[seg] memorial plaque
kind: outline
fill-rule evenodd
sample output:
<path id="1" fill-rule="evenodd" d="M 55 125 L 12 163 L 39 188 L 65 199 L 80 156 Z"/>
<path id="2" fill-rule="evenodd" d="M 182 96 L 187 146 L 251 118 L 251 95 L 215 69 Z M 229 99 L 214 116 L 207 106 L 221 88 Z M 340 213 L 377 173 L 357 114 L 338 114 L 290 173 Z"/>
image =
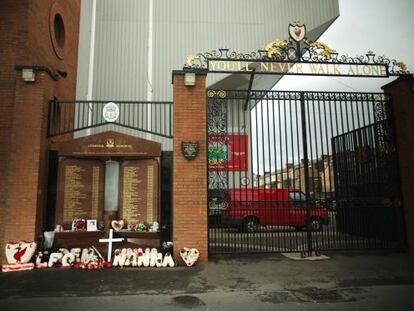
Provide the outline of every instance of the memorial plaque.
<path id="1" fill-rule="evenodd" d="M 120 184 L 120 218 L 124 219 L 128 222 L 132 222 L 136 223 L 141 222 L 146 222 L 151 224 L 155 221 L 159 222 L 158 195 L 158 173 L 158 161 L 153 159 L 149 160 L 137 160 L 125 161 L 121 163 Z"/>
<path id="2" fill-rule="evenodd" d="M 53 146 L 59 152 L 59 156 L 90 157 L 111 157 L 115 156 L 120 157 L 157 157 L 161 156 L 161 144 L 155 142 L 132 136 L 110 131 L 88 136 L 87 136 L 68 141 L 55 143 Z"/>
<path id="3" fill-rule="evenodd" d="M 56 223 L 66 226 L 70 225 L 75 218 L 96 219 L 101 219 L 103 211 L 104 170 L 103 163 L 97 160 L 78 159 L 64 158 L 60 158 L 59 164 L 57 204 Z"/>
<path id="4" fill-rule="evenodd" d="M 181 144 L 181 150 L 184 157 L 188 160 L 194 160 L 198 154 L 199 150 L 199 142 L 197 141 L 192 142 L 184 141 Z"/>

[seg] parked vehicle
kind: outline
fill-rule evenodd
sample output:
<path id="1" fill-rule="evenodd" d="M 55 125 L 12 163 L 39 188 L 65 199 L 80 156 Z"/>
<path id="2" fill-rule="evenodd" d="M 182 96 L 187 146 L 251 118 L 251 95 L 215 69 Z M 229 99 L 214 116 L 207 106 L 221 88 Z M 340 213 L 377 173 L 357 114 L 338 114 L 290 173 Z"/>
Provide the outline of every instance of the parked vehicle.
<path id="1" fill-rule="evenodd" d="M 228 209 L 222 212 L 222 222 L 228 226 L 238 228 L 242 231 L 251 233 L 257 231 L 259 226 L 291 226 L 299 230 L 306 228 L 307 222 L 306 198 L 304 193 L 299 190 L 291 189 L 279 189 L 275 188 L 269 189 L 246 189 L 238 188 L 229 190 L 230 196 L 230 200 Z M 328 212 L 323 206 L 316 202 L 310 204 L 310 225 L 312 230 L 317 231 L 322 230 L 323 225 L 329 224 Z"/>
<path id="2" fill-rule="evenodd" d="M 317 203 L 318 203 L 329 211 L 334 212 L 336 212 L 336 200 L 334 197 L 330 197 L 323 195 L 321 195 L 316 198 L 315 199 Z"/>

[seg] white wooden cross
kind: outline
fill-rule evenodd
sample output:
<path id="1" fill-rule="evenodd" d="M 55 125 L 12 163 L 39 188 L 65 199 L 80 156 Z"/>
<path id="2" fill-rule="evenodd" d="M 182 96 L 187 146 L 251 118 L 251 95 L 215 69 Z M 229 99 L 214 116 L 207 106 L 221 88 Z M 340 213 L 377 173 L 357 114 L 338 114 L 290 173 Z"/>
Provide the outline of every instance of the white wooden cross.
<path id="1" fill-rule="evenodd" d="M 109 234 L 109 238 L 98 239 L 100 240 L 98 241 L 103 243 L 107 242 L 108 244 L 108 262 L 111 263 L 112 249 L 112 243 L 115 242 L 121 242 L 125 239 L 123 238 L 113 238 L 113 229 L 110 229 Z"/>

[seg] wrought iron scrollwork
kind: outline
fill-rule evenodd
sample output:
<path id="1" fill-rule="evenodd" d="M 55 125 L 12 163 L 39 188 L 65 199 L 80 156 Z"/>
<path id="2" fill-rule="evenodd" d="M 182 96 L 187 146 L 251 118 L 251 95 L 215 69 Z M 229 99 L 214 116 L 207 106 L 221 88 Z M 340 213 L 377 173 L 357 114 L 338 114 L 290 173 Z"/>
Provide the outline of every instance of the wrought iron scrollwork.
<path id="1" fill-rule="evenodd" d="M 310 41 L 305 36 L 302 42 L 296 42 L 290 38 L 286 40 L 276 40 L 267 44 L 261 49 L 248 53 L 242 53 L 223 48 L 193 55 L 188 56 L 184 65 L 184 69 L 208 69 L 208 60 L 225 60 L 264 61 L 297 62 L 328 63 L 336 64 L 387 65 L 389 75 L 398 75 L 409 74 L 407 67 L 403 62 L 388 58 L 384 56 L 377 55 L 370 50 L 364 55 L 354 56 L 344 55 L 340 55 L 326 44 L 319 41 Z"/>
<path id="2" fill-rule="evenodd" d="M 228 188 L 228 173 L 224 171 L 209 171 L 208 178 L 208 188 L 210 189 L 223 190 L 227 190 Z"/>
<path id="3" fill-rule="evenodd" d="M 208 100 L 207 111 L 207 127 L 209 146 L 208 158 L 209 166 L 217 162 L 217 154 L 212 150 L 226 144 L 224 140 L 228 127 L 228 121 L 227 102 L 225 99 L 227 95 L 226 91 L 222 90 L 208 90 L 207 93 Z M 215 170 L 209 169 L 208 174 L 208 185 L 209 189 L 218 191 L 228 189 L 228 174 L 226 170 Z"/>
<path id="4" fill-rule="evenodd" d="M 187 57 L 186 62 L 184 66 L 185 69 L 207 69 L 207 63 L 209 59 L 220 59 L 227 60 L 225 59 L 238 60 L 261 60 L 265 53 L 265 51 L 260 51 L 248 53 L 239 53 L 235 51 L 231 51 L 228 49 L 221 48 L 217 50 L 211 50 L 213 51 L 203 53 L 199 53 L 195 55 L 191 55 Z"/>
<path id="5" fill-rule="evenodd" d="M 213 90 L 208 90 L 207 92 L 207 96 L 210 98 L 216 97 L 221 98 L 226 98 L 227 94 L 227 92 L 223 90 L 217 90 L 219 91 Z"/>
<path id="6" fill-rule="evenodd" d="M 387 119 L 388 117 L 387 107 L 386 104 L 385 97 L 384 95 L 376 94 L 375 93 L 374 100 L 374 117 L 376 122 L 382 121 Z"/>
<path id="7" fill-rule="evenodd" d="M 227 106 L 225 101 L 218 99 L 210 99 L 208 105 L 208 115 L 207 119 L 208 129 L 208 135 L 222 135 L 226 134 L 227 130 Z"/>

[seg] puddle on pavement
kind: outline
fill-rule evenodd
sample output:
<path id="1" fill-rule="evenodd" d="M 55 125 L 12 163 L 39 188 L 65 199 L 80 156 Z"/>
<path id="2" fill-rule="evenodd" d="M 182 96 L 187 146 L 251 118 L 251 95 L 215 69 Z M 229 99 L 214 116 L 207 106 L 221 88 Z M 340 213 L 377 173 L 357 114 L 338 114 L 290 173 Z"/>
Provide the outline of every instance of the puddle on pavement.
<path id="1" fill-rule="evenodd" d="M 297 302 L 298 300 L 297 298 L 293 296 L 290 292 L 286 291 L 281 291 L 277 292 L 266 292 L 263 294 L 259 296 L 259 300 L 270 303 L 277 304 L 292 302 Z"/>
<path id="2" fill-rule="evenodd" d="M 356 289 L 351 290 L 351 289 L 342 290 L 338 289 L 331 289 L 312 287 L 306 287 L 304 288 L 294 289 L 286 291 L 266 292 L 256 297 L 261 301 L 276 304 L 296 302 L 330 303 L 345 302 L 351 302 L 364 298 L 362 297 L 356 298 L 356 296 L 362 296 L 363 291 Z"/>
<path id="3" fill-rule="evenodd" d="M 334 289 L 328 289 L 312 287 L 303 288 L 297 289 L 292 291 L 295 296 L 299 299 L 303 301 L 309 302 L 324 303 L 330 303 L 341 302 L 354 301 L 355 299 L 347 297 L 341 294 L 338 290 Z"/>
<path id="4" fill-rule="evenodd" d="M 199 306 L 205 305 L 205 304 L 202 300 L 197 297 L 189 295 L 185 295 L 183 296 L 177 296 L 172 298 L 173 303 L 179 305 L 180 307 L 190 309 Z"/>

